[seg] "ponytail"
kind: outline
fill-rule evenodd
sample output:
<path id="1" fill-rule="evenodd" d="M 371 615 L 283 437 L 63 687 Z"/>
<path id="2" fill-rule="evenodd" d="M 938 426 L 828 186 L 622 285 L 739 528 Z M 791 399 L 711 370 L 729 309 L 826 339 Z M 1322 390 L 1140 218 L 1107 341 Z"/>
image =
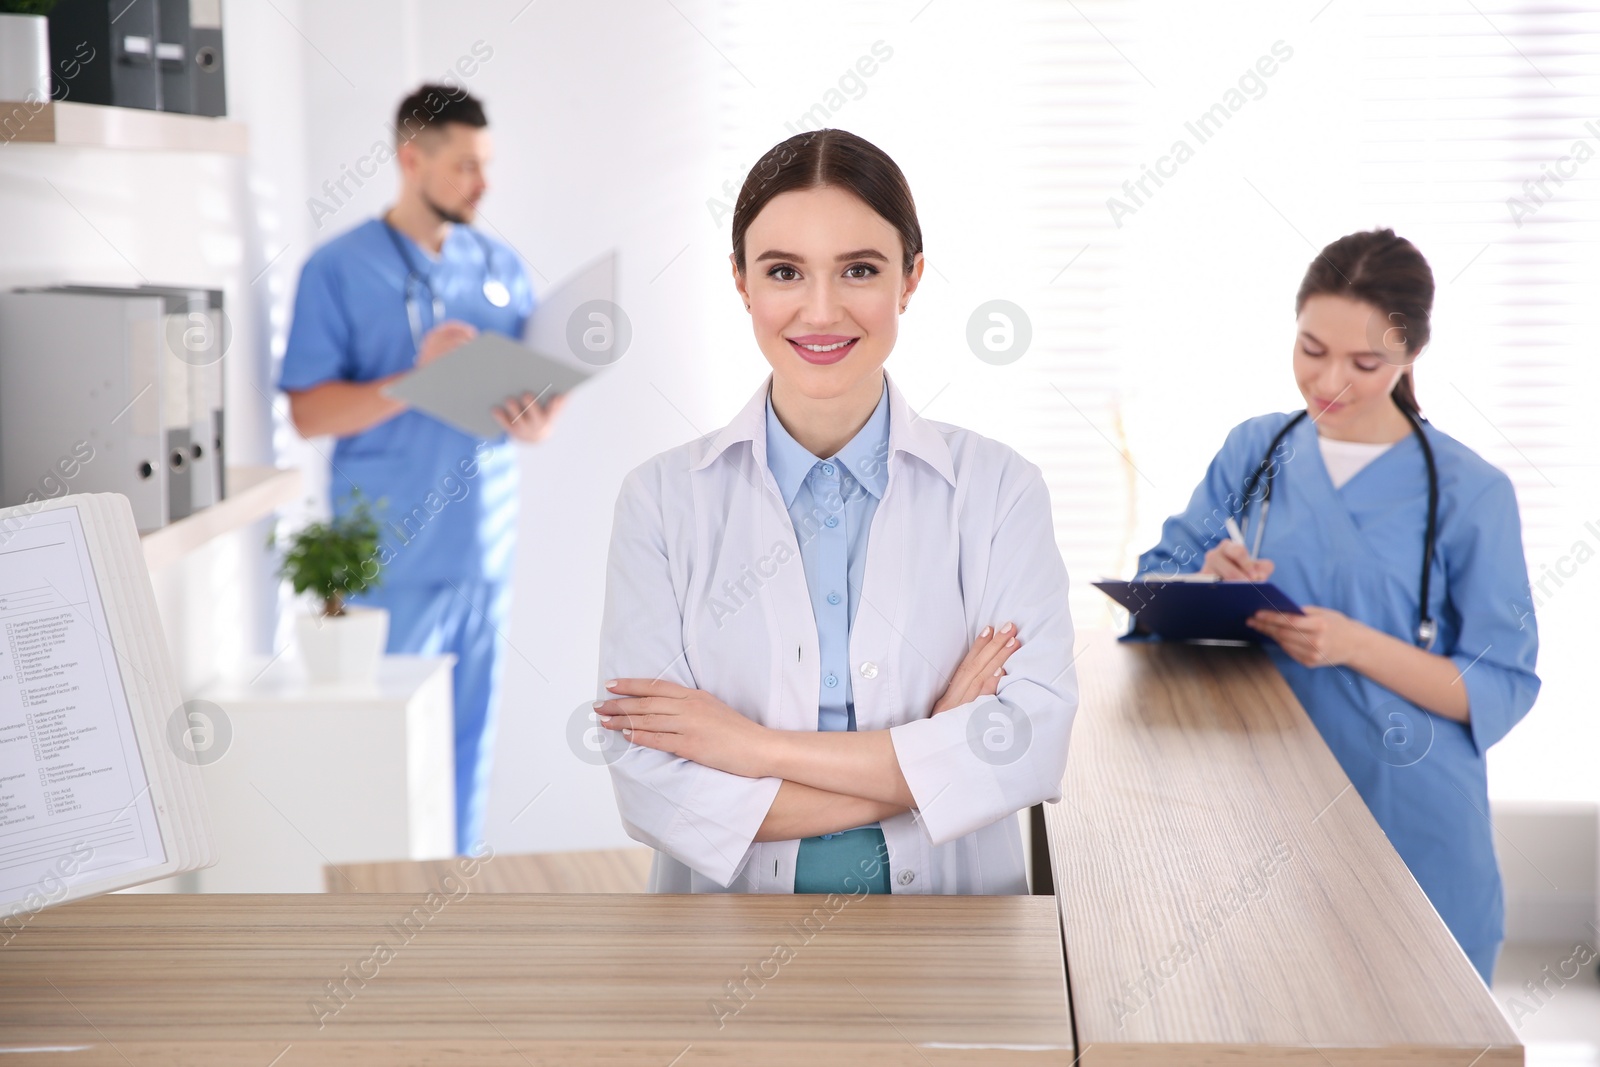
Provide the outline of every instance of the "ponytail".
<path id="1" fill-rule="evenodd" d="M 1409 367 L 1401 376 L 1391 394 L 1396 405 L 1404 412 L 1416 418 L 1421 418 L 1421 410 L 1415 395 L 1412 375 Z"/>

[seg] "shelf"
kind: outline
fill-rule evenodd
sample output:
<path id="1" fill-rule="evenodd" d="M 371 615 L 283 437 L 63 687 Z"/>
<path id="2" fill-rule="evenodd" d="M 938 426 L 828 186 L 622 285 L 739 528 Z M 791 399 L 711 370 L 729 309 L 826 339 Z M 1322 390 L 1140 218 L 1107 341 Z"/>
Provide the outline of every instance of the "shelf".
<path id="1" fill-rule="evenodd" d="M 248 128 L 244 123 L 232 120 L 131 108 L 64 102 L 0 102 L 0 143 L 49 143 L 72 146 L 128 149 L 211 152 L 244 156 L 248 151 Z"/>
<path id="2" fill-rule="evenodd" d="M 292 500 L 301 492 L 302 479 L 300 470 L 268 467 L 239 467 L 227 469 L 228 496 L 218 503 L 142 536 L 141 541 L 147 566 L 152 572 L 170 565 L 205 543 L 231 531 L 239 529 L 273 513 L 279 506 Z"/>

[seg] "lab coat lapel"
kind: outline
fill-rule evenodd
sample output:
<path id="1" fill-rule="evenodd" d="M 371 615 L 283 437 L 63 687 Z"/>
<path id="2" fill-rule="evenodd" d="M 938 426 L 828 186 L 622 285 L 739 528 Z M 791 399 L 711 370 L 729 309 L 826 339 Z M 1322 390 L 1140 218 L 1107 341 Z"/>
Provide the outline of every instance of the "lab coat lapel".
<path id="1" fill-rule="evenodd" d="M 866 565 L 850 642 L 851 656 L 850 668 L 858 679 L 865 679 L 864 671 L 874 671 L 875 685 L 854 684 L 857 726 L 862 730 L 883 729 L 899 723 L 892 713 L 904 704 L 897 665 L 902 656 L 920 654 L 906 649 L 908 598 L 905 594 L 910 553 L 899 550 L 913 538 L 927 536 L 929 532 L 911 528 L 916 479 L 929 477 L 931 472 L 914 468 L 917 463 L 925 464 L 953 485 L 956 481 L 948 444 L 934 426 L 911 409 L 891 378 L 886 375 L 890 406 L 887 484 L 869 530 Z"/>
<path id="2" fill-rule="evenodd" d="M 701 470 L 720 460 L 727 477 L 741 480 L 730 486 L 731 498 L 745 503 L 731 505 L 727 516 L 731 532 L 745 526 L 736 549 L 751 559 L 769 558 L 774 544 L 786 545 L 788 554 L 771 575 L 764 575 L 760 598 L 763 623 L 771 658 L 769 694 L 761 720 L 767 725 L 790 730 L 817 730 L 820 701 L 820 643 L 793 521 L 766 458 L 766 400 L 772 379 L 770 373 L 736 417 L 713 440 L 713 446 L 693 469 Z M 733 512 L 734 507 L 744 512 L 742 523 Z"/>
<path id="3" fill-rule="evenodd" d="M 901 593 L 907 554 L 895 550 L 911 533 L 907 528 L 908 498 L 902 478 L 897 478 L 893 444 L 895 414 L 891 409 L 891 446 L 888 454 L 889 474 L 886 487 L 869 527 L 866 558 L 856 612 L 849 638 L 850 660 L 847 666 L 853 675 L 853 691 L 857 730 L 865 731 L 888 728 L 888 710 L 900 703 L 899 676 L 890 649 L 899 649 L 906 626 L 904 598 Z"/>

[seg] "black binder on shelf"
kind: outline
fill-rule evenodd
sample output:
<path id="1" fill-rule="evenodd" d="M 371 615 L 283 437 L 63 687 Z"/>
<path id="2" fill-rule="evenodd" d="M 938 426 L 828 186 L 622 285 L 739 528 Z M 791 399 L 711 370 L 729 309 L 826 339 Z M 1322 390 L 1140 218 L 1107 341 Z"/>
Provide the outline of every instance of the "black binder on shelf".
<path id="1" fill-rule="evenodd" d="M 221 0 L 157 0 L 160 39 L 157 48 L 157 58 L 162 84 L 162 110 L 220 118 L 226 113 L 221 14 Z"/>
<path id="2" fill-rule="evenodd" d="M 156 0 L 61 0 L 48 16 L 49 43 L 52 57 L 78 55 L 81 45 L 88 44 L 96 58 L 81 64 L 69 82 L 57 73 L 53 96 L 56 100 L 157 110 L 162 108 L 162 86 L 156 59 L 159 32 Z"/>
<path id="3" fill-rule="evenodd" d="M 192 75 L 189 9 L 189 0 L 156 0 L 158 37 L 155 52 L 157 74 L 161 87 L 161 110 L 178 113 L 194 113 L 195 98 Z"/>
<path id="4" fill-rule="evenodd" d="M 227 113 L 220 0 L 61 0 L 48 17 L 51 54 L 56 57 L 92 55 L 96 58 L 76 64 L 70 81 L 57 72 L 54 99 L 220 117 Z"/>
<path id="5" fill-rule="evenodd" d="M 186 7 L 189 32 L 189 70 L 193 99 L 192 114 L 210 117 L 222 117 L 226 115 L 225 73 L 221 0 L 162 0 L 164 10 L 169 3 Z"/>

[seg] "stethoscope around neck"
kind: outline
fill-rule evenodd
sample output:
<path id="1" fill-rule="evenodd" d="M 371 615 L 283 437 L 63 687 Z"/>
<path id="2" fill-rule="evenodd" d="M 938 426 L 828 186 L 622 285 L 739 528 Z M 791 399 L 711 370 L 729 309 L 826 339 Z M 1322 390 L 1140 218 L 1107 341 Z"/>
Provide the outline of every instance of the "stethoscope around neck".
<path id="1" fill-rule="evenodd" d="M 1420 445 L 1426 464 L 1428 479 L 1428 499 L 1420 582 L 1420 615 L 1414 643 L 1430 651 L 1437 637 L 1437 624 L 1429 612 L 1431 569 L 1436 547 L 1439 484 L 1434 455 L 1424 432 L 1421 419 L 1396 401 L 1396 405 L 1407 418 Z M 1264 487 L 1254 531 L 1252 555 L 1258 557 L 1260 550 L 1278 465 L 1274 460 L 1277 449 L 1287 435 L 1308 416 L 1308 411 L 1301 411 L 1290 419 L 1272 440 L 1263 458 L 1245 484 L 1241 515 L 1245 513 L 1257 489 Z"/>
<path id="2" fill-rule="evenodd" d="M 419 290 L 425 290 L 428 298 L 432 324 L 437 324 L 445 315 L 443 303 L 434 291 L 430 281 L 415 265 L 396 228 L 385 217 L 383 224 L 407 272 L 405 280 L 405 301 L 408 321 L 416 350 L 420 351 L 423 330 L 421 316 Z M 507 307 L 510 301 L 510 292 L 506 285 L 496 277 L 493 268 L 493 249 L 487 239 L 470 227 L 463 227 L 478 242 L 483 254 L 485 275 L 482 287 L 483 296 L 492 305 L 498 308 Z"/>

